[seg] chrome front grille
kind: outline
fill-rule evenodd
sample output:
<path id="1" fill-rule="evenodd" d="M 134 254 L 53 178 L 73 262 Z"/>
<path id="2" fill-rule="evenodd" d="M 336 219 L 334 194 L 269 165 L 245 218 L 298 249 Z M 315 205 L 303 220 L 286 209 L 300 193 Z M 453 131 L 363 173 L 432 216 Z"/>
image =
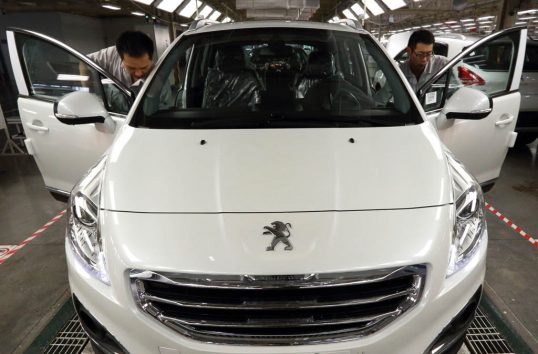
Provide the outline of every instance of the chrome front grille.
<path id="1" fill-rule="evenodd" d="M 297 275 L 223 275 L 158 273 L 150 271 L 131 270 L 130 274 L 133 296 L 141 309 L 164 324 L 184 335 L 204 342 L 261 345 L 296 345 L 351 340 L 377 331 L 417 304 L 422 292 L 426 274 L 426 267 L 422 265 L 362 272 L 328 273 Z"/>

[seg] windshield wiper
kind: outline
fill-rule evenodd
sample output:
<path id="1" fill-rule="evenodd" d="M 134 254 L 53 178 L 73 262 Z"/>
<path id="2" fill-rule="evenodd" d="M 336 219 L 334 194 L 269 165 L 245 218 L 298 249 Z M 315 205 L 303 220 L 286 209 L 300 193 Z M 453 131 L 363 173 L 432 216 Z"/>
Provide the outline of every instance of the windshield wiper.
<path id="1" fill-rule="evenodd" d="M 357 117 L 323 116 L 316 117 L 308 116 L 297 116 L 293 115 L 289 116 L 284 114 L 273 113 L 262 117 L 258 116 L 250 116 L 235 118 L 203 119 L 192 120 L 189 128 L 197 129 L 238 128 L 236 129 L 247 128 L 285 128 L 340 127 L 369 127 L 375 125 L 379 125 L 375 122 L 370 122 Z"/>
<path id="2" fill-rule="evenodd" d="M 401 116 L 374 110 L 353 111 L 348 114 L 331 115 L 331 112 L 262 112 L 240 111 L 224 115 L 219 112 L 193 112 L 177 114 L 179 112 L 165 112 L 161 111 L 147 118 L 149 128 L 171 128 L 194 129 L 251 129 L 274 128 L 299 128 L 352 127 L 400 126 L 407 124 Z"/>
<path id="3" fill-rule="evenodd" d="M 340 115 L 334 116 L 305 116 L 287 117 L 284 121 L 290 122 L 294 122 L 309 123 L 318 124 L 322 123 L 331 124 L 339 126 L 371 127 L 374 126 L 383 126 L 402 125 L 401 122 L 386 121 L 374 118 L 362 116 L 352 115 L 354 116 L 348 116 Z"/>
<path id="4" fill-rule="evenodd" d="M 406 115 L 394 110 L 378 109 L 367 109 L 359 111 L 340 111 L 338 114 L 330 112 L 299 112 L 302 114 L 294 114 L 278 116 L 279 120 L 284 120 L 290 122 L 300 122 L 318 124 L 323 123 L 346 126 L 366 127 L 387 126 L 402 126 L 410 124 L 408 123 Z"/>

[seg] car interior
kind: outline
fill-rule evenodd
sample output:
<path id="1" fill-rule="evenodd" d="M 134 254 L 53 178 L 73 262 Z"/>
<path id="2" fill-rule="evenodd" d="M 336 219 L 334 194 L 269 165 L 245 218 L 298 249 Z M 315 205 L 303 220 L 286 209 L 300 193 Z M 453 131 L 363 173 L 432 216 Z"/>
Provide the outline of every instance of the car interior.
<path id="1" fill-rule="evenodd" d="M 352 47 L 345 42 L 330 46 L 328 42 L 296 41 L 285 41 L 278 39 L 259 41 L 241 41 L 223 46 L 217 43 L 191 47 L 183 63 L 177 58 L 174 69 L 167 69 L 176 73 L 169 77 L 175 97 L 173 104 L 169 104 L 168 109 L 172 110 L 221 109 L 240 109 L 252 111 L 272 111 L 276 109 L 283 111 L 307 111 L 356 110 L 371 109 L 381 105 L 374 100 L 375 91 L 372 82 L 375 71 L 365 65 L 367 53 L 363 53 L 359 46 Z M 162 71 L 167 71 L 166 64 Z"/>

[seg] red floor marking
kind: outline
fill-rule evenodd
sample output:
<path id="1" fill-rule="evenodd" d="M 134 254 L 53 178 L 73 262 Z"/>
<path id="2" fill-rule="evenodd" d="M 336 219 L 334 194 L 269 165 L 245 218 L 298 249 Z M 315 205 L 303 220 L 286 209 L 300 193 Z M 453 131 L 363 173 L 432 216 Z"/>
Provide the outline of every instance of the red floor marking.
<path id="1" fill-rule="evenodd" d="M 533 238 L 519 227 L 494 208 L 488 203 L 486 202 L 485 204 L 487 209 L 489 210 L 518 233 L 525 238 L 536 247 L 538 247 L 538 240 L 537 240 Z"/>
<path id="2" fill-rule="evenodd" d="M 2 264 L 10 257 L 38 236 L 55 222 L 59 219 L 65 214 L 66 210 L 63 210 L 43 226 L 35 232 L 29 237 L 23 241 L 18 245 L 12 247 L 8 250 L 2 253 L 3 247 L 0 251 L 0 265 Z"/>

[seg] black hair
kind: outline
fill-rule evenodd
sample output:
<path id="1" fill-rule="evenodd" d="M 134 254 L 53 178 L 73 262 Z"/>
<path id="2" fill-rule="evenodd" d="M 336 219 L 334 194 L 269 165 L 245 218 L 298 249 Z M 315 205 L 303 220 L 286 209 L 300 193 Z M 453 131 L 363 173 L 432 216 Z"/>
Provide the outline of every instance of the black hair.
<path id="1" fill-rule="evenodd" d="M 132 57 L 141 57 L 147 53 L 150 59 L 152 59 L 154 50 L 153 42 L 151 38 L 143 32 L 137 31 L 126 31 L 121 34 L 118 38 L 116 42 L 116 48 L 119 55 L 123 60 L 124 53 Z"/>
<path id="2" fill-rule="evenodd" d="M 409 39 L 408 43 L 408 47 L 412 49 L 415 49 L 417 44 L 419 43 L 428 44 L 434 44 L 435 41 L 434 36 L 429 30 L 424 29 L 420 29 L 412 33 L 412 34 Z"/>

